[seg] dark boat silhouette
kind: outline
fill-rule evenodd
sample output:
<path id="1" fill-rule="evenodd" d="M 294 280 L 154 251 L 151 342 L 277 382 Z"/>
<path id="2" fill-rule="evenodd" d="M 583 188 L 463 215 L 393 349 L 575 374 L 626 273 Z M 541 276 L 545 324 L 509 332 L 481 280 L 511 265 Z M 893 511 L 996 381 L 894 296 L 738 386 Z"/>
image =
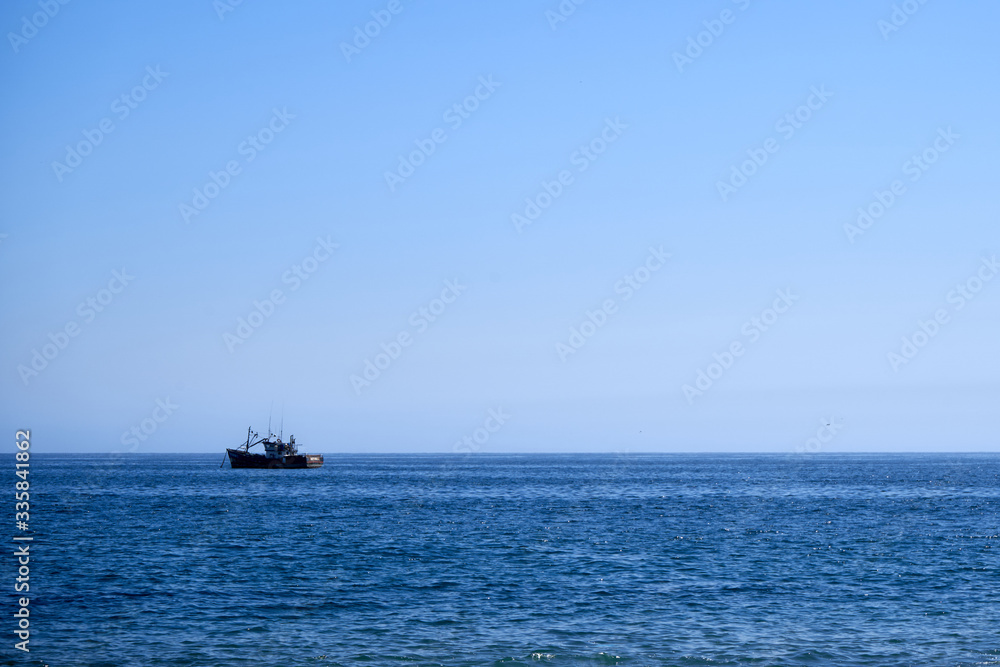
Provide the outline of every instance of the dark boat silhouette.
<path id="1" fill-rule="evenodd" d="M 266 437 L 261 437 L 248 427 L 248 436 L 245 444 L 236 449 L 227 448 L 227 453 L 232 468 L 317 468 L 322 466 L 324 462 L 323 454 L 299 454 L 293 434 L 287 443 L 282 442 L 281 436 L 271 433 Z M 263 444 L 263 453 L 250 452 L 250 448 Z"/>

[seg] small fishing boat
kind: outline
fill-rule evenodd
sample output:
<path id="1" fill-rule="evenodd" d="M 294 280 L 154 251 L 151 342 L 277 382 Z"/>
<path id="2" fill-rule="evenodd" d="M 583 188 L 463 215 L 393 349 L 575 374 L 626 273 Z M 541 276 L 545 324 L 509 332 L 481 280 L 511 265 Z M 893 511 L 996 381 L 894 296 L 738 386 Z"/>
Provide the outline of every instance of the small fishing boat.
<path id="1" fill-rule="evenodd" d="M 317 468 L 322 466 L 325 458 L 320 454 L 299 454 L 293 434 L 287 443 L 281 441 L 281 436 L 271 433 L 266 437 L 261 437 L 249 428 L 245 444 L 236 449 L 227 448 L 228 458 L 232 468 Z M 263 453 L 250 452 L 251 448 L 258 445 L 263 445 Z"/>

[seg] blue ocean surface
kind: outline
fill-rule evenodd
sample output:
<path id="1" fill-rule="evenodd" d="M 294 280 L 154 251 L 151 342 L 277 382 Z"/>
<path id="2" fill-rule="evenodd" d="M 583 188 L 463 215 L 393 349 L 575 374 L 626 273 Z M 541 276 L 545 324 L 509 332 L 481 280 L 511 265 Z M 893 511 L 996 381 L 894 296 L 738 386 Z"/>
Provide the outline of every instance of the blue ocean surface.
<path id="1" fill-rule="evenodd" d="M 219 467 L 221 455 L 37 455 L 32 457 L 31 655 L 13 651 L 12 616 L 4 612 L 3 664 L 143 666 L 620 665 L 735 666 L 1000 665 L 1000 457 L 993 455 L 471 455 L 467 456 L 329 455 L 317 470 L 235 470 Z M 7 582 L 15 577 L 13 558 L 6 557 Z M 17 595 L 5 596 L 9 612 Z"/>

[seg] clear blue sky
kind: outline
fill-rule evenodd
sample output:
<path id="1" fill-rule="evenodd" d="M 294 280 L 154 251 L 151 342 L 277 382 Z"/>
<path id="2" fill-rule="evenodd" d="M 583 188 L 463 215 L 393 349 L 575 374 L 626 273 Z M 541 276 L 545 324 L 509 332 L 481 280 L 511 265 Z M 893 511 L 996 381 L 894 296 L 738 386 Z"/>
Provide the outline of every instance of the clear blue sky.
<path id="1" fill-rule="evenodd" d="M 306 450 L 322 452 L 453 451 L 457 441 L 495 427 L 477 451 L 793 451 L 831 418 L 840 426 L 821 451 L 998 450 L 1000 280 L 981 283 L 998 243 L 997 5 L 988 1 L 912 3 L 895 15 L 893 2 L 585 2 L 560 21 L 558 1 L 450 3 L 432 1 L 243 3 L 223 13 L 211 0 L 48 4 L 18 0 L 1 9 L 4 149 L 0 157 L 0 279 L 2 431 L 33 428 L 37 452 L 129 450 L 121 435 L 138 428 L 136 452 L 218 452 L 237 443 L 250 422 L 263 431 L 271 404 Z M 400 333 L 409 343 L 370 386 L 351 381 Z M 275 290 L 283 291 L 270 317 L 237 345 L 238 324 Z M 570 355 L 571 332 L 609 300 L 613 313 Z M 939 310 L 945 319 L 904 364 L 892 359 Z M 401 182 L 385 176 L 428 140 L 435 150 Z M 182 214 L 211 177 L 227 183 L 198 215 Z M 861 234 L 844 230 L 878 199 L 893 203 Z M 345 49 L 374 17 L 391 20 L 356 51 Z M 511 222 L 538 195 L 548 207 L 528 226 Z M 739 188 L 729 178 L 751 154 L 763 161 Z M 736 341 L 744 352 L 725 369 L 709 366 Z M 777 290 L 790 290 L 795 300 L 773 321 Z M 952 290 L 970 281 L 981 288 L 970 301 Z M 700 370 L 718 377 L 694 395 Z M 631 297 L 623 276 L 647 280 Z M 424 325 L 421 306 L 441 313 Z M 84 141 L 80 162 L 66 153 Z M 338 245 L 331 257 L 316 238 Z M 543 179 L 558 196 L 546 202 Z M 771 318 L 766 332 L 749 322 Z M 504 424 L 487 420 L 500 407 Z M 86 299 L 106 300 L 98 313 Z"/>

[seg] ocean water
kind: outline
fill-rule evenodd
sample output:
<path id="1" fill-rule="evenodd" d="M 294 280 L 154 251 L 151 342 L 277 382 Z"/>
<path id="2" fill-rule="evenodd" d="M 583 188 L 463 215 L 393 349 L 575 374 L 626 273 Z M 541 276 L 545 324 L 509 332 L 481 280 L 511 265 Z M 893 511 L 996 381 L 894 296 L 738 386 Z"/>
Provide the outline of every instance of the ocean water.
<path id="1" fill-rule="evenodd" d="M 316 665 L 555 665 L 811 666 L 1000 665 L 1000 457 L 984 455 L 806 455 L 328 456 L 322 470 L 220 470 L 221 453 L 213 456 L 33 456 L 32 467 L 31 656 L 13 651 L 10 615 L 4 626 L 3 664 L 66 665 Z M 12 582 L 15 568 L 8 556 L 4 570 Z"/>

